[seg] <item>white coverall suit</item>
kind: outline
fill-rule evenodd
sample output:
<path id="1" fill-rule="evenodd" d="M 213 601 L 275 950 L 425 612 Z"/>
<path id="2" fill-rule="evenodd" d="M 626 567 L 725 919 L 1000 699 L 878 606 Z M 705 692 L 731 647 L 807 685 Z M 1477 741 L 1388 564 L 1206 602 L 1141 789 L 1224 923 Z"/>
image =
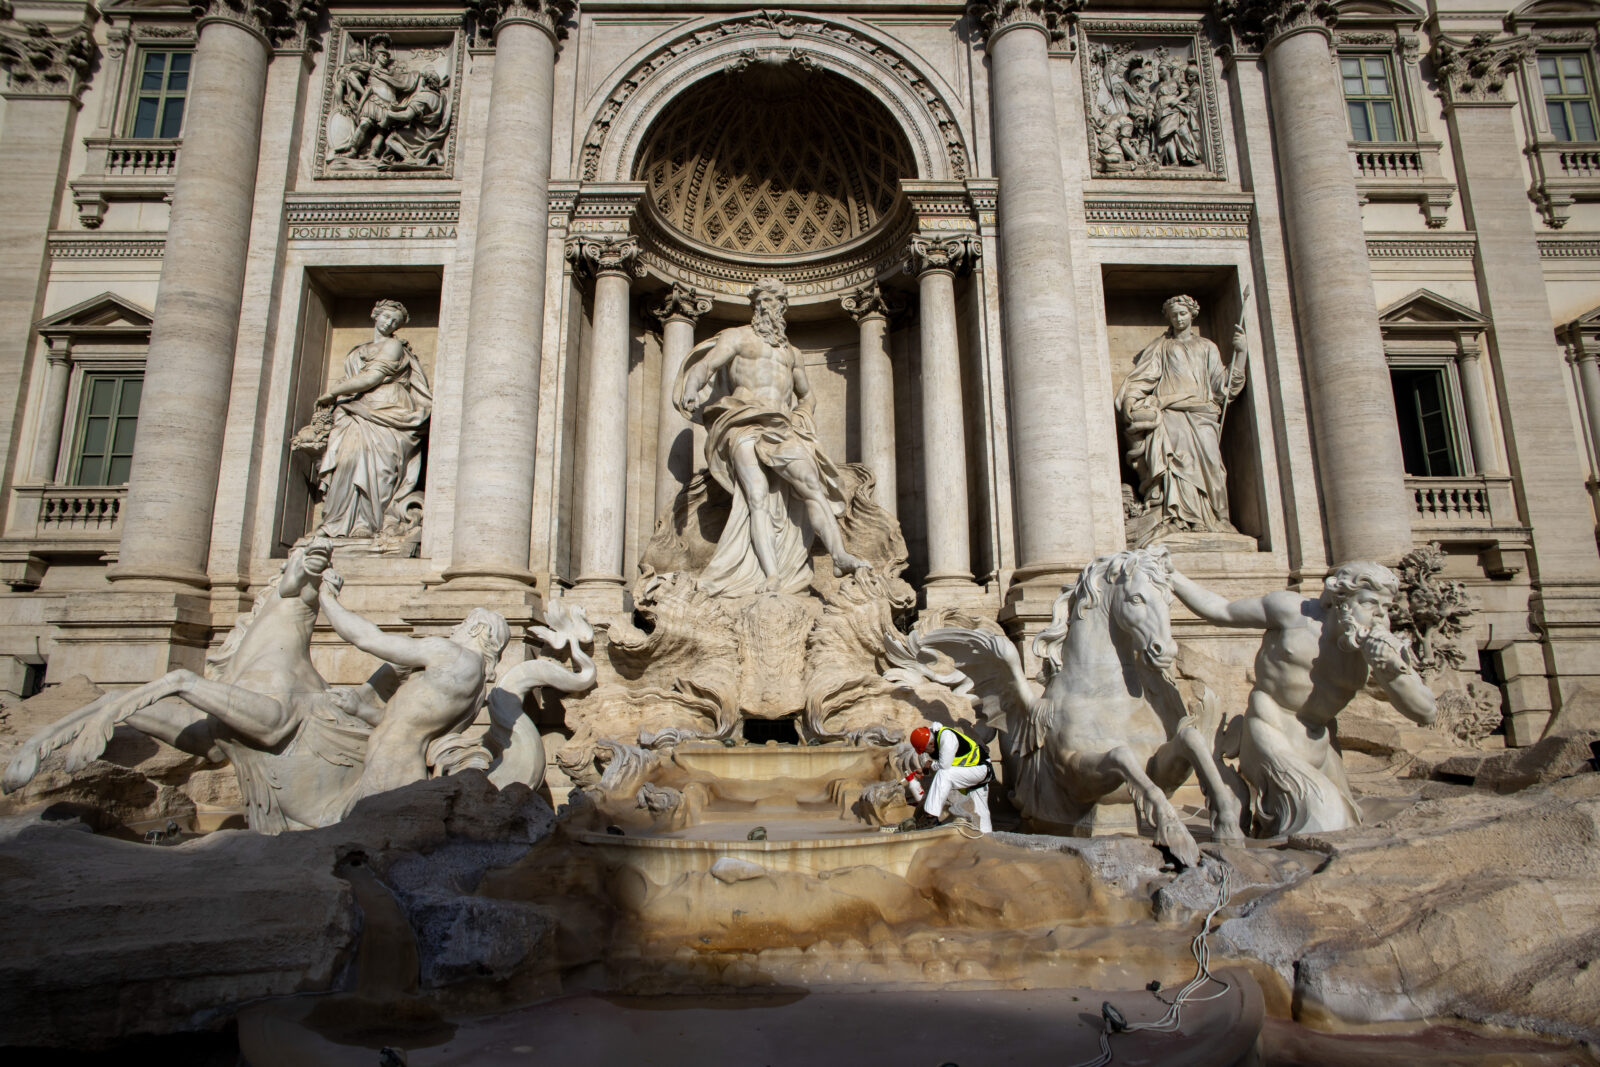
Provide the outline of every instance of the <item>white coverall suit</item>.
<path id="1" fill-rule="evenodd" d="M 965 747 L 963 736 L 950 728 L 933 725 L 933 735 L 929 748 L 935 755 L 932 762 L 934 774 L 923 803 L 923 810 L 935 818 L 942 818 L 950 792 L 954 789 L 968 789 L 967 795 L 975 808 L 979 831 L 991 834 L 992 828 L 988 802 L 988 785 L 978 785 L 985 782 L 989 771 L 987 764 L 981 761 L 971 766 L 956 766 L 955 762 Z M 914 789 L 920 792 L 920 783 L 914 783 Z"/>

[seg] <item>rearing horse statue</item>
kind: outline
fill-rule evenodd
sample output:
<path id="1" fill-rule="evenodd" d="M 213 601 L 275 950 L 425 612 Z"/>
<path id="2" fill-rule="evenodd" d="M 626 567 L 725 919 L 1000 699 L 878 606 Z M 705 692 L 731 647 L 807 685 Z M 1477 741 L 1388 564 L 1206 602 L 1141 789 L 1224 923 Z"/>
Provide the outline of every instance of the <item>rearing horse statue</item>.
<path id="1" fill-rule="evenodd" d="M 932 679 L 968 695 L 1005 734 L 1006 763 L 1014 797 L 1026 819 L 1038 826 L 1065 829 L 1081 826 L 1097 803 L 1130 799 L 1155 830 L 1155 840 L 1186 866 L 1198 863 L 1199 848 L 1167 796 L 1195 769 L 1210 803 L 1214 840 L 1242 843 L 1241 802 L 1223 779 L 1212 756 L 1210 739 L 1184 707 L 1172 673 L 1176 652 L 1170 618 L 1172 564 L 1165 548 L 1128 550 L 1096 559 L 1056 599 L 1051 626 L 1037 636 L 1033 648 L 1045 663 L 1042 694 L 1025 676 L 1016 648 L 1005 635 L 958 628 L 941 629 L 903 641 L 887 634 L 894 669 L 884 675 L 890 681 Z M 935 652 L 954 662 L 956 674 L 937 672 Z"/>

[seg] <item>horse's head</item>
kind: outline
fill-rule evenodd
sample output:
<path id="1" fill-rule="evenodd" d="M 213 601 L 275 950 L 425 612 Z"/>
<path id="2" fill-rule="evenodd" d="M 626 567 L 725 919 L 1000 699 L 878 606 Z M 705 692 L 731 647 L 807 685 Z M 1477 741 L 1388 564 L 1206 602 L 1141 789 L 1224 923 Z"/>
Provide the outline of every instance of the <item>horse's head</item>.
<path id="1" fill-rule="evenodd" d="M 1114 627 L 1130 638 L 1134 652 L 1142 663 L 1164 674 L 1173 666 L 1177 649 L 1171 630 L 1170 605 L 1173 598 L 1171 587 L 1172 564 L 1166 548 L 1129 550 L 1112 556 L 1106 571 L 1108 613 Z"/>

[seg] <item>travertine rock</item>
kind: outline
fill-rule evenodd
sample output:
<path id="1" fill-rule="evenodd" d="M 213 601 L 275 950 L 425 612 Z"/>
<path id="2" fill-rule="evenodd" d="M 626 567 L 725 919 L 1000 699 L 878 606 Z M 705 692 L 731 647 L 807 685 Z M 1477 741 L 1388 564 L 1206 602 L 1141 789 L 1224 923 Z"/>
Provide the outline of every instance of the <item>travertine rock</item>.
<path id="1" fill-rule="evenodd" d="M 1327 853 L 1327 863 L 1313 875 L 1275 892 L 1221 926 L 1220 950 L 1264 960 L 1278 970 L 1294 988 L 1302 1019 L 1328 1014 L 1351 1021 L 1410 1020 L 1454 1016 L 1595 1040 L 1600 1039 L 1600 969 L 1589 965 L 1600 952 L 1600 774 L 1586 773 L 1511 796 L 1474 793 L 1423 802 L 1392 819 L 1339 833 L 1296 839 L 1291 843 Z"/>
<path id="2" fill-rule="evenodd" d="M 552 923 L 527 907 L 469 898 L 484 868 L 516 860 L 554 825 L 549 807 L 522 785 L 498 791 L 479 773 L 469 772 L 365 799 L 343 823 L 321 830 L 274 836 L 229 830 L 176 846 L 154 847 L 93 835 L 78 827 L 15 819 L 0 835 L 0 944 L 0 1045 L 91 1047 L 138 1035 L 207 1028 L 226 1019 L 238 1005 L 263 997 L 344 988 L 362 922 L 349 882 L 336 873 L 341 864 L 363 866 L 387 882 L 411 919 L 424 983 L 433 986 L 486 973 L 499 977 L 542 961 Z"/>

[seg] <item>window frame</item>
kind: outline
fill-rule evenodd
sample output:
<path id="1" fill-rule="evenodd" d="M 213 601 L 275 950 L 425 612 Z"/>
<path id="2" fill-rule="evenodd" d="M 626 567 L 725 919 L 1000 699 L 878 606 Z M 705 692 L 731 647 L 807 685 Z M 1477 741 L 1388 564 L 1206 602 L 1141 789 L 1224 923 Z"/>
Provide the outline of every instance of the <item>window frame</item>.
<path id="1" fill-rule="evenodd" d="M 140 384 L 140 403 L 142 407 L 144 374 L 143 367 L 112 369 L 89 367 L 79 374 L 71 449 L 65 455 L 65 476 L 60 483 L 65 486 L 105 488 L 127 486 L 127 481 L 114 482 L 104 478 L 85 482 L 81 477 L 84 460 L 83 450 L 92 416 L 88 408 L 94 384 L 100 381 L 110 381 L 118 383 L 114 394 L 105 450 L 100 459 L 102 473 L 106 473 L 110 465 L 118 456 L 113 446 L 119 422 L 131 416 L 122 416 L 120 405 L 127 382 L 137 380 Z M 134 438 L 125 454 L 130 466 L 137 444 L 138 406 L 131 417 L 134 424 Z"/>
<path id="2" fill-rule="evenodd" d="M 137 141 L 172 141 L 181 140 L 188 115 L 188 98 L 192 87 L 194 46 L 190 45 L 162 43 L 158 45 L 141 45 L 134 49 L 128 67 L 128 88 L 124 115 L 117 128 L 121 139 Z M 164 55 L 169 57 L 162 69 L 162 85 L 154 94 L 158 102 L 153 132 L 147 136 L 140 136 L 136 131 L 141 100 L 151 94 L 142 88 L 147 58 L 153 55 Z M 170 57 L 174 55 L 187 55 L 190 59 L 184 87 L 181 93 L 175 93 L 167 86 L 172 74 Z M 167 105 L 174 100 L 182 100 L 182 112 L 177 131 L 170 135 L 162 132 L 162 121 L 165 116 Z"/>
<path id="3" fill-rule="evenodd" d="M 1547 128 L 1550 142 L 1562 145 L 1580 145 L 1600 143 L 1600 108 L 1597 104 L 1594 72 L 1595 68 L 1591 54 L 1587 49 L 1540 48 L 1535 52 L 1532 72 L 1542 107 L 1543 127 Z M 1545 88 L 1545 77 L 1542 65 L 1547 60 L 1557 61 L 1557 78 L 1564 88 L 1565 75 L 1561 68 L 1561 60 L 1574 59 L 1578 62 L 1585 89 L 1583 94 L 1560 92 L 1552 98 Z M 1564 121 L 1572 133 L 1570 103 L 1580 101 L 1589 104 L 1590 138 L 1559 137 L 1550 118 L 1550 108 L 1553 102 L 1562 105 Z"/>
<path id="4" fill-rule="evenodd" d="M 50 484 L 55 487 L 72 486 L 77 462 L 79 441 L 84 430 L 85 381 L 97 375 L 145 375 L 146 363 L 143 350 L 136 355 L 123 351 L 96 350 L 97 345 L 74 345 L 71 353 L 70 373 L 67 395 L 62 416 L 63 422 L 54 474 Z"/>
<path id="5" fill-rule="evenodd" d="M 1350 141 L 1355 144 L 1392 146 L 1412 143 L 1414 139 L 1408 121 L 1409 115 L 1405 97 L 1398 80 L 1393 49 L 1339 48 L 1336 53 L 1339 69 L 1340 84 Z M 1395 136 L 1391 139 L 1359 138 L 1350 119 L 1351 104 L 1362 104 L 1366 115 L 1369 134 L 1374 130 L 1372 103 L 1387 101 L 1391 108 Z M 1368 75 L 1365 64 L 1374 60 L 1382 64 L 1388 90 L 1385 94 L 1365 92 L 1352 97 L 1347 90 L 1344 65 L 1347 61 L 1357 63 L 1362 84 L 1366 89 Z"/>
<path id="6" fill-rule="evenodd" d="M 1434 355 L 1389 352 L 1386 362 L 1391 375 L 1391 389 L 1397 421 L 1400 417 L 1399 395 L 1393 388 L 1394 371 L 1409 372 L 1430 371 L 1439 373 L 1441 380 L 1441 403 L 1447 438 L 1446 444 L 1458 467 L 1458 474 L 1419 474 L 1407 471 L 1406 477 L 1429 478 L 1472 478 L 1480 472 L 1479 460 L 1473 452 L 1465 416 L 1465 405 L 1461 390 L 1458 357 L 1444 354 Z"/>

